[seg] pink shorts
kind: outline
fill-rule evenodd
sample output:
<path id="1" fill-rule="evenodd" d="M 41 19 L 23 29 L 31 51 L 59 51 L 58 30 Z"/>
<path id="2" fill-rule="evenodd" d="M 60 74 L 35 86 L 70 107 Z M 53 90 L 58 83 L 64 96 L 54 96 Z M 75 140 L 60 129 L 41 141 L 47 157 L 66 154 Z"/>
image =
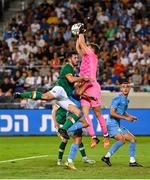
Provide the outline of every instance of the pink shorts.
<path id="1" fill-rule="evenodd" d="M 88 96 L 93 97 L 97 100 L 91 100 L 89 101 L 85 99 L 81 98 L 81 106 L 95 107 L 100 106 L 101 106 L 101 89 L 99 83 L 95 81 L 96 82 L 92 82 L 89 87 L 89 88 L 86 89 L 85 92 Z"/>

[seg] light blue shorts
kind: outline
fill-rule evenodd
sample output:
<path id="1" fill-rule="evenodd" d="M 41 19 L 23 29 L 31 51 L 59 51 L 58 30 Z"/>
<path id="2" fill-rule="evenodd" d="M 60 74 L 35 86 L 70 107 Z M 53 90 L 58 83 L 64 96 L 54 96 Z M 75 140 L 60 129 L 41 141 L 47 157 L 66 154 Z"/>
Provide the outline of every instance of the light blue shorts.
<path id="1" fill-rule="evenodd" d="M 125 127 L 120 126 L 116 124 L 112 125 L 107 125 L 108 132 L 110 137 L 114 137 L 115 136 L 118 134 L 122 134 L 123 135 L 129 132 Z"/>

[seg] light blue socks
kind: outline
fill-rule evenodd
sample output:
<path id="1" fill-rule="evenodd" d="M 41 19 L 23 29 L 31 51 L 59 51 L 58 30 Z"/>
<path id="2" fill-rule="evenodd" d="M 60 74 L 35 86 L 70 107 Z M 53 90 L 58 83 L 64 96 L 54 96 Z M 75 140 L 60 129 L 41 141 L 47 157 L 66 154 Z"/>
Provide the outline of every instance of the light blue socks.
<path id="1" fill-rule="evenodd" d="M 79 145 L 77 144 L 72 144 L 70 150 L 68 158 L 68 162 L 72 162 L 74 160 L 77 153 L 77 151 L 79 147 Z"/>

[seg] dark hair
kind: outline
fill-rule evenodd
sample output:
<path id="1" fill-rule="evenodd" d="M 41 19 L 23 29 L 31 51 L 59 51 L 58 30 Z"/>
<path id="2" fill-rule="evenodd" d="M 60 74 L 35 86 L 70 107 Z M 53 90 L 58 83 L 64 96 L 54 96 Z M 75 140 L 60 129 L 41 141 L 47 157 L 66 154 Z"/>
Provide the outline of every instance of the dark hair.
<path id="1" fill-rule="evenodd" d="M 69 58 L 73 56 L 73 55 L 77 55 L 77 52 L 76 51 L 72 51 L 67 53 L 67 58 Z"/>
<path id="2" fill-rule="evenodd" d="M 100 52 L 100 46 L 98 44 L 92 43 L 87 44 L 90 45 L 94 50 L 95 54 L 97 54 L 97 56 Z"/>
<path id="3" fill-rule="evenodd" d="M 121 84 L 121 85 L 124 84 L 128 84 L 130 83 L 126 80 L 124 80 Z"/>

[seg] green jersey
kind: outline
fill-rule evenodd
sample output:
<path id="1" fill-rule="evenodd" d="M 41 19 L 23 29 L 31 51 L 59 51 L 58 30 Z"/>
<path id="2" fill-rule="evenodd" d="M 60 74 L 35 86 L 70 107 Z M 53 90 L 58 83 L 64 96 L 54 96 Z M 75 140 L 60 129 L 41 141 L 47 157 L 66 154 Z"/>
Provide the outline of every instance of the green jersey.
<path id="1" fill-rule="evenodd" d="M 73 90 L 74 90 L 74 83 L 70 83 L 65 76 L 68 74 L 72 74 L 74 77 L 75 73 L 75 72 L 73 68 L 70 64 L 65 64 L 62 68 L 60 72 L 60 75 L 58 81 L 57 80 L 57 85 L 61 86 L 62 87 L 63 87 L 69 97 L 71 95 Z"/>

